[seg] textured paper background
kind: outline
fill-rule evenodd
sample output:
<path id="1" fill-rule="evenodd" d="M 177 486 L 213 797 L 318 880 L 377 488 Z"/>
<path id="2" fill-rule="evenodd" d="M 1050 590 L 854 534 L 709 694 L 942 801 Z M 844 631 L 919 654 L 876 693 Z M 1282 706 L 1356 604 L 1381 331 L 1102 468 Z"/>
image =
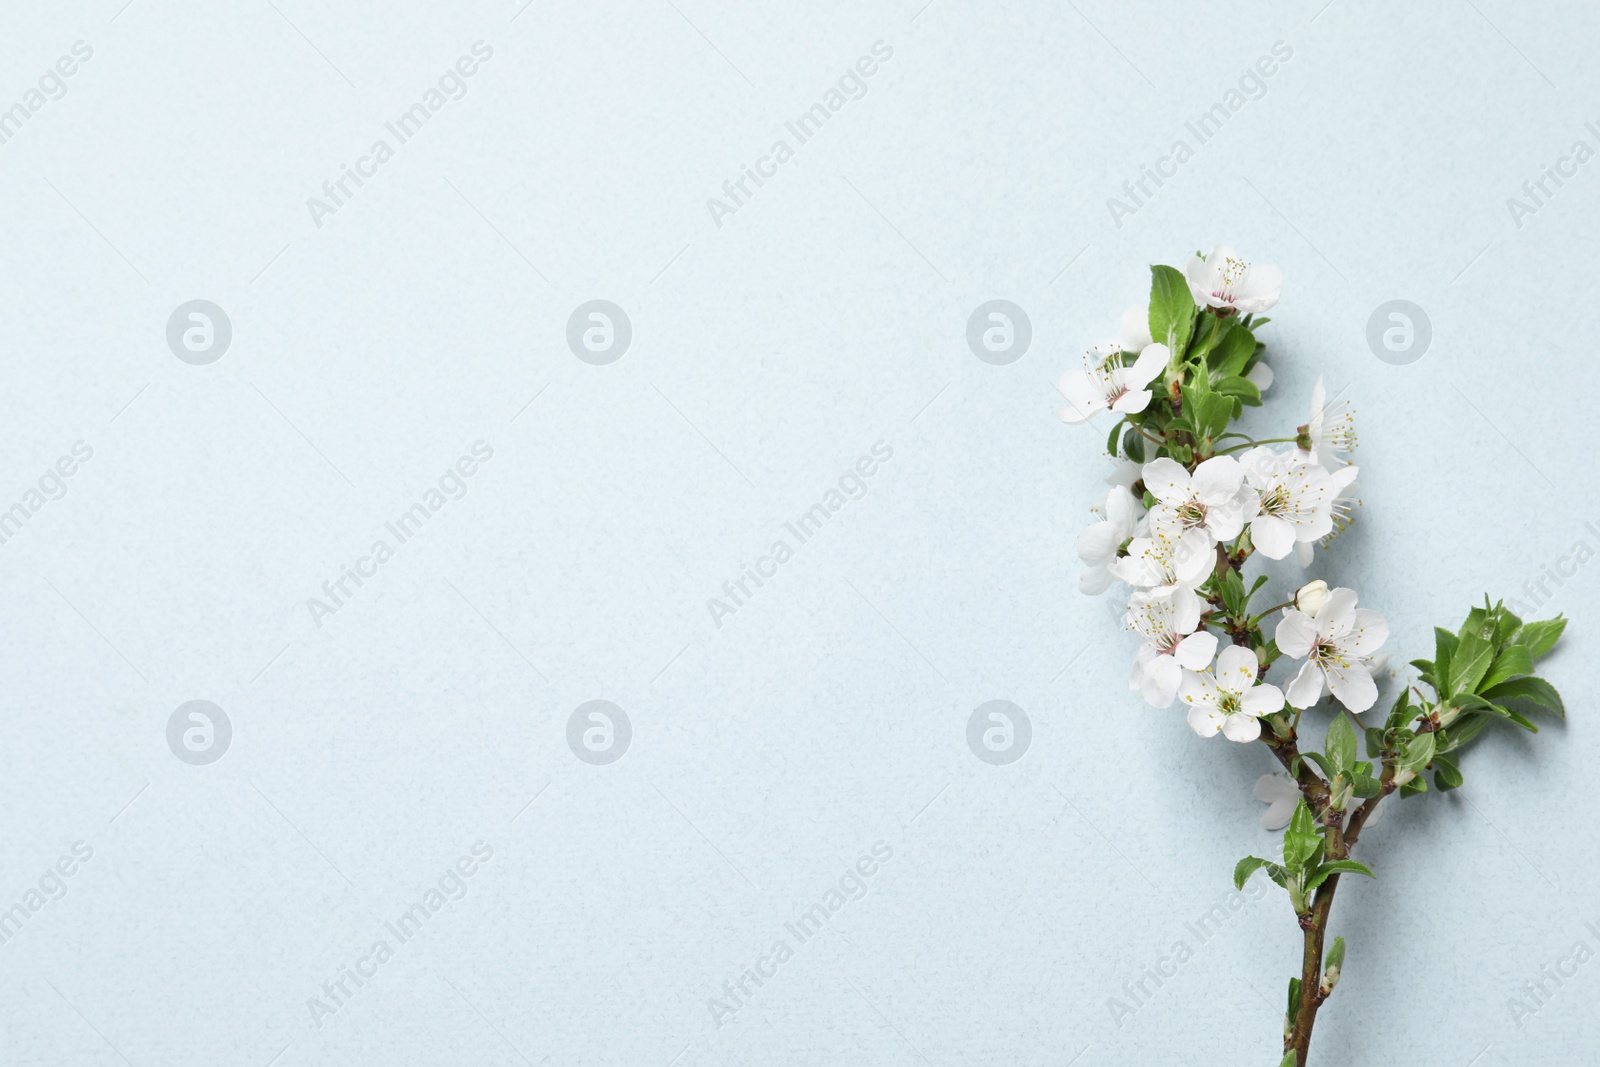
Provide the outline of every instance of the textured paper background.
<path id="1" fill-rule="evenodd" d="M 1201 740 L 1124 689 L 1132 646 L 1106 601 L 1080 597 L 1071 546 L 1105 470 L 1100 432 L 1058 424 L 1053 380 L 1147 288 L 1146 266 L 1225 240 L 1285 271 L 1284 297 L 1266 331 L 1278 380 L 1253 427 L 1293 427 L 1318 373 L 1359 405 L 1364 506 L 1357 529 L 1312 568 L 1390 615 L 1397 663 L 1487 591 L 1578 615 L 1548 673 L 1570 699 L 1570 727 L 1489 739 L 1465 760 L 1466 789 L 1397 806 L 1362 842 L 1380 880 L 1345 888 L 1334 924 L 1352 943 L 1345 979 L 1318 1026 L 1318 1065 L 1592 1063 L 1600 963 L 1561 962 L 1600 951 L 1589 775 L 1598 741 L 1593 700 L 1596 485 L 1591 463 L 1597 161 L 1579 166 L 1520 220 L 1506 202 L 1594 133 L 1596 12 L 1581 4 L 1446 3 L 719 3 L 708 0 L 425 4 L 102 0 L 6 6 L 0 25 L 0 109 L 20 103 L 80 40 L 93 54 L 0 143 L 0 509 L 19 503 L 80 440 L 93 454 L 0 548 L 6 772 L 0 778 L 0 908 L 20 903 L 76 841 L 93 853 L 0 949 L 0 1063 L 25 1065 L 338 1064 L 1269 1064 L 1299 940 L 1281 894 L 1226 910 L 1234 860 L 1277 847 L 1249 790 L 1272 763 L 1263 749 Z M 707 206 L 879 41 L 893 57 L 720 226 Z M 493 457 L 320 626 L 307 606 L 481 440 Z M 881 442 L 893 458 L 720 627 L 706 607 Z M 1425 308 L 1434 338 L 1421 360 L 1395 367 L 1368 350 L 1367 318 L 1393 298 Z M 1021 761 L 992 767 L 967 748 L 968 716 L 993 698 L 1024 708 L 1033 736 Z M 991 366 L 967 347 L 967 318 L 992 298 L 1024 308 L 1033 338 L 1021 360 Z M 609 366 L 580 362 L 565 342 L 569 315 L 595 298 L 625 309 L 633 340 Z M 168 717 L 196 698 L 225 709 L 233 739 L 218 762 L 190 766 L 167 747 Z M 165 340 L 173 309 L 202 298 L 226 310 L 233 340 L 209 366 L 180 361 Z M 582 763 L 566 741 L 573 710 L 599 698 L 625 709 L 633 738 L 616 763 Z M 406 144 L 385 130 L 481 40 L 493 54 Z M 480 842 L 493 854 L 404 945 L 386 930 Z M 1207 142 L 1186 131 L 1279 42 L 1293 53 Z M 786 931 L 880 843 L 891 855 L 808 942 Z M 318 226 L 306 204 L 383 137 L 395 153 Z M 1106 203 L 1184 138 L 1194 152 L 1129 218 Z M 316 1026 L 309 1001 L 386 938 L 394 954 Z M 795 950 L 729 1017 L 707 1005 L 782 939 Z M 1547 966 L 1569 972 L 1546 1006 L 1518 1016 L 1510 1001 Z M 1111 1003 L 1162 966 L 1130 1017 Z M 1217 905 L 1228 918 L 1202 940 L 1190 926 Z"/>

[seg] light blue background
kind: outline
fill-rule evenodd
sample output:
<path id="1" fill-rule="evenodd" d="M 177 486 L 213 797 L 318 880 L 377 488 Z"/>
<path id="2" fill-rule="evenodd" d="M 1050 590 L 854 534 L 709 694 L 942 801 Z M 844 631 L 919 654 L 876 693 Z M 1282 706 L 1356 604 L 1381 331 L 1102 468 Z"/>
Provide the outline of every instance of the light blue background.
<path id="1" fill-rule="evenodd" d="M 95 454 L 0 552 L 5 772 L 0 778 L 0 907 L 15 903 L 79 839 L 94 855 L 0 952 L 0 1063 L 24 1065 L 343 1064 L 1276 1064 L 1284 981 L 1298 970 L 1298 934 L 1281 893 L 1247 905 L 1202 945 L 1186 925 L 1225 900 L 1236 859 L 1276 848 L 1250 787 L 1272 764 L 1265 749 L 1204 741 L 1124 688 L 1133 646 L 1104 601 L 1080 596 L 1071 545 L 1106 472 L 1100 431 L 1061 426 L 1052 382 L 1145 291 L 1147 267 L 1223 240 L 1284 269 L 1284 297 L 1265 332 L 1278 381 L 1253 427 L 1293 428 L 1318 374 L 1358 403 L 1364 504 L 1358 527 L 1312 568 L 1390 616 L 1397 664 L 1486 592 L 1514 597 L 1593 533 L 1593 272 L 1600 162 L 1587 165 L 1519 228 L 1505 201 L 1591 132 L 1600 13 L 1580 4 L 1384 3 L 720 3 L 709 0 L 426 4 L 103 0 L 6 6 L 0 24 L 0 107 L 10 107 L 79 39 L 94 56 L 0 151 L 0 507 L 10 507 L 79 439 Z M 1600 963 L 1586 963 L 1545 1008 L 1514 1022 L 1509 1000 L 1581 940 L 1600 952 L 1593 843 L 1593 563 L 1539 598 L 1577 621 L 1547 673 L 1568 696 L 1572 724 L 1531 737 L 1492 736 L 1465 759 L 1466 789 L 1394 809 L 1361 843 L 1380 879 L 1341 892 L 1334 927 L 1351 941 L 1346 977 L 1317 1026 L 1318 1065 L 1592 1063 Z M 494 58 L 337 214 L 314 226 L 305 204 L 481 38 Z M 306 605 L 479 439 L 494 459 L 334 617 L 315 626 Z M 894 454 L 856 499 L 719 628 L 705 605 L 881 439 Z M 1136 215 L 1115 226 L 1105 203 L 1280 40 L 1294 56 Z M 320 1030 L 306 1005 L 481 838 L 494 858 Z M 705 204 L 880 39 L 894 58 L 720 228 Z M 894 851 L 855 900 L 719 1028 L 706 1006 L 879 840 Z M 1414 366 L 1380 363 L 1363 338 L 1373 308 L 1398 297 L 1427 309 L 1435 340 Z M 968 714 L 995 697 L 1021 704 L 1035 731 L 1025 759 L 994 768 L 966 748 Z M 620 362 L 591 367 L 565 346 L 568 314 L 595 297 L 626 308 L 635 338 Z M 1020 362 L 991 367 L 966 347 L 967 316 L 993 297 L 1025 307 L 1035 338 Z M 224 707 L 235 737 L 219 763 L 190 767 L 166 748 L 167 716 L 196 697 Z M 173 308 L 201 297 L 227 309 L 234 341 L 210 367 L 179 362 L 164 341 Z M 564 740 L 572 709 L 599 697 L 625 708 L 635 736 L 619 763 L 582 764 Z M 1182 939 L 1194 955 L 1120 1027 L 1107 1004 Z"/>

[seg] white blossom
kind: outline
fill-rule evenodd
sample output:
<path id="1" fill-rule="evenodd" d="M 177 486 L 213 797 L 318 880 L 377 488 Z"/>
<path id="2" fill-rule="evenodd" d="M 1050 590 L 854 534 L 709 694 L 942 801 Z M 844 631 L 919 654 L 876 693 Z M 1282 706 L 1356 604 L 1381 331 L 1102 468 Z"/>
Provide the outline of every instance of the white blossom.
<path id="1" fill-rule="evenodd" d="M 1277 452 L 1266 446 L 1256 446 L 1240 457 L 1248 484 L 1255 491 L 1256 501 L 1250 524 L 1252 543 L 1269 559 L 1283 559 L 1299 543 L 1309 543 L 1329 534 L 1333 530 L 1332 507 L 1336 495 L 1356 477 L 1357 467 L 1344 467 L 1334 476 L 1323 467 L 1305 461 L 1296 450 Z"/>
<path id="2" fill-rule="evenodd" d="M 1331 594 L 1327 582 L 1319 578 L 1300 587 L 1295 594 L 1293 600 L 1294 606 L 1305 614 L 1314 616 L 1319 609 L 1325 604 Z"/>
<path id="3" fill-rule="evenodd" d="M 1083 369 L 1066 371 L 1056 385 L 1069 404 L 1058 411 L 1062 421 L 1072 424 L 1084 422 L 1100 411 L 1110 409 L 1120 414 L 1143 412 L 1154 394 L 1145 387 L 1165 369 L 1169 356 L 1167 346 L 1160 344 L 1150 344 L 1143 349 L 1132 365 L 1124 365 L 1119 342 L 1094 346 L 1086 353 Z"/>
<path id="4" fill-rule="evenodd" d="M 1308 422 L 1300 428 L 1302 445 L 1300 452 L 1309 462 L 1331 467 L 1348 460 L 1348 455 L 1357 447 L 1354 406 L 1351 402 L 1335 398 L 1332 402 L 1327 401 L 1323 379 L 1319 376 L 1313 389 Z"/>
<path id="5" fill-rule="evenodd" d="M 1146 489 L 1160 501 L 1155 522 L 1173 523 L 1183 530 L 1199 528 L 1207 531 L 1215 541 L 1227 541 L 1239 536 L 1249 515 L 1247 511 L 1253 498 L 1244 492 L 1244 471 L 1240 463 L 1231 456 L 1215 456 L 1199 464 L 1192 475 L 1181 464 L 1163 456 L 1144 465 L 1143 478 Z"/>
<path id="6" fill-rule="evenodd" d="M 1180 588 L 1192 590 L 1202 583 L 1214 568 L 1216 558 L 1209 536 L 1199 528 L 1181 531 L 1166 526 L 1158 527 L 1152 524 L 1146 535 L 1133 538 L 1126 553 L 1107 566 L 1113 576 L 1135 588 L 1157 596 L 1165 596 Z"/>
<path id="7" fill-rule="evenodd" d="M 1186 277 L 1194 299 L 1199 306 L 1233 310 L 1242 314 L 1263 313 L 1277 303 L 1281 292 L 1282 276 L 1277 267 L 1269 265 L 1252 265 L 1246 262 L 1230 246 L 1216 245 L 1208 257 L 1193 256 L 1187 265 Z"/>
<path id="8" fill-rule="evenodd" d="M 1128 688 L 1140 691 L 1151 706 L 1162 709 L 1170 706 L 1177 694 L 1185 669 L 1200 670 L 1209 665 L 1216 650 L 1217 638 L 1209 632 L 1197 632 L 1202 611 L 1200 598 L 1190 590 L 1179 588 L 1166 597 L 1135 593 L 1130 601 L 1126 618 L 1128 626 L 1146 639 L 1137 655 Z"/>
<path id="9" fill-rule="evenodd" d="M 1080 577 L 1080 592 L 1091 595 L 1100 595 L 1110 586 L 1113 576 L 1107 568 L 1118 556 L 1123 547 L 1134 537 L 1143 510 L 1127 488 L 1116 486 L 1109 491 L 1105 500 L 1102 520 L 1087 527 L 1079 535 L 1076 545 L 1077 556 L 1089 567 Z"/>
<path id="10" fill-rule="evenodd" d="M 1220 730 L 1229 740 L 1242 743 L 1256 740 L 1261 732 L 1259 717 L 1283 710 L 1284 695 L 1274 684 L 1257 684 L 1259 661 L 1255 653 L 1248 647 L 1230 644 L 1219 654 L 1214 672 L 1186 670 L 1178 693 L 1189 706 L 1188 722 L 1195 732 L 1205 737 L 1215 736 Z"/>
<path id="11" fill-rule="evenodd" d="M 1362 712 L 1373 706 L 1377 698 L 1377 687 L 1372 675 L 1372 656 L 1388 637 L 1388 624 L 1384 616 L 1374 610 L 1357 608 L 1357 594 L 1347 587 L 1332 589 L 1325 602 L 1311 615 L 1296 608 L 1286 608 L 1274 634 L 1278 648 L 1285 656 L 1307 660 L 1287 686 L 1287 700 L 1296 708 L 1311 707 L 1327 690 L 1351 712 Z"/>

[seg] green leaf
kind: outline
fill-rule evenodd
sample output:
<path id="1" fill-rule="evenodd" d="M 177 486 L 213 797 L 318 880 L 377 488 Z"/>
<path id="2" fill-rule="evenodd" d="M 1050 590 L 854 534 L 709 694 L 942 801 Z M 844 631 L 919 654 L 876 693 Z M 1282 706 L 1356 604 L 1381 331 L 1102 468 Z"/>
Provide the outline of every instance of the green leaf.
<path id="1" fill-rule="evenodd" d="M 1302 754 L 1302 758 L 1315 764 L 1322 772 L 1325 778 L 1330 780 L 1340 773 L 1338 767 L 1327 757 L 1322 753 L 1314 751 L 1308 751 Z"/>
<path id="2" fill-rule="evenodd" d="M 1491 642 L 1465 625 L 1456 647 L 1451 656 L 1446 695 L 1474 692 L 1493 661 L 1494 650 Z"/>
<path id="3" fill-rule="evenodd" d="M 1464 717 L 1446 731 L 1444 731 L 1448 740 L 1448 747 L 1452 750 L 1459 750 L 1463 748 L 1488 726 L 1491 720 L 1487 715 L 1473 715 L 1469 717 Z"/>
<path id="4" fill-rule="evenodd" d="M 1124 454 L 1135 463 L 1145 463 L 1145 438 L 1134 428 L 1130 426 L 1123 435 L 1122 444 Z"/>
<path id="5" fill-rule="evenodd" d="M 1399 792 L 1402 797 L 1407 797 L 1427 792 L 1427 786 L 1425 778 L 1419 777 L 1412 779 L 1400 787 Z"/>
<path id="6" fill-rule="evenodd" d="M 1235 376 L 1221 379 L 1214 387 L 1219 394 L 1237 397 L 1250 406 L 1258 406 L 1262 403 L 1259 388 L 1247 378 Z"/>
<path id="7" fill-rule="evenodd" d="M 1310 876 L 1307 883 L 1307 889 L 1314 889 L 1318 887 L 1329 878 L 1336 874 L 1351 873 L 1361 874 L 1371 878 L 1376 878 L 1375 874 L 1364 865 L 1356 861 L 1346 859 L 1331 861 L 1320 866 Z"/>
<path id="8" fill-rule="evenodd" d="M 1238 572 L 1230 568 L 1221 579 L 1219 593 L 1229 614 L 1238 617 L 1244 614 L 1248 604 L 1249 594 L 1245 591 L 1242 579 Z"/>
<path id="9" fill-rule="evenodd" d="M 1196 307 L 1194 299 L 1184 275 L 1171 266 L 1153 265 L 1152 270 L 1152 286 L 1149 307 L 1149 325 L 1152 339 L 1166 345 L 1174 358 L 1181 357 L 1185 353 L 1192 330 Z"/>
<path id="10" fill-rule="evenodd" d="M 1236 324 L 1220 337 L 1208 358 L 1213 375 L 1220 380 L 1242 377 L 1257 347 L 1257 342 L 1251 330 Z"/>
<path id="11" fill-rule="evenodd" d="M 1336 936 L 1332 945 L 1324 957 L 1324 968 L 1343 968 L 1346 952 L 1346 942 L 1342 936 Z"/>
<path id="12" fill-rule="evenodd" d="M 1308 805 L 1302 799 L 1297 806 L 1285 835 L 1283 850 L 1285 866 L 1292 872 L 1303 870 L 1312 859 L 1323 843 L 1322 837 L 1317 832 L 1314 818 Z"/>
<path id="13" fill-rule="evenodd" d="M 1300 1002 L 1301 980 L 1297 978 L 1291 978 L 1289 983 L 1288 1002 L 1288 1017 L 1292 1019 L 1297 1015 Z"/>
<path id="14" fill-rule="evenodd" d="M 1495 628 L 1494 639 L 1497 647 L 1502 647 L 1509 642 L 1513 641 L 1515 632 L 1522 626 L 1522 620 L 1509 610 L 1502 603 L 1495 606 L 1498 617 Z"/>
<path id="15" fill-rule="evenodd" d="M 1298 1056 L 1297 1052 L 1291 1049 L 1285 1054 L 1278 1067 L 1298 1067 Z"/>
<path id="16" fill-rule="evenodd" d="M 1329 724 L 1325 738 L 1325 751 L 1328 758 L 1338 773 L 1348 773 L 1352 768 L 1357 756 L 1357 747 L 1355 729 L 1348 716 L 1340 712 Z"/>
<path id="17" fill-rule="evenodd" d="M 1448 681 L 1451 659 L 1458 643 L 1455 635 L 1439 627 L 1435 627 L 1436 654 L 1432 665 L 1431 678 L 1424 679 L 1442 694 Z"/>
<path id="18" fill-rule="evenodd" d="M 1410 660 L 1410 665 L 1418 670 L 1420 680 L 1441 693 L 1444 687 L 1440 682 L 1434 661 L 1420 659 Z"/>
<path id="19" fill-rule="evenodd" d="M 1553 712 L 1559 717 L 1565 718 L 1564 704 L 1559 694 L 1549 682 L 1537 677 L 1523 677 L 1502 682 L 1490 689 L 1484 691 L 1483 696 L 1503 706 L 1510 701 L 1516 701 Z M 1507 707 L 1514 719 L 1519 717 Z"/>
<path id="20" fill-rule="evenodd" d="M 1399 762 L 1401 768 L 1415 772 L 1419 772 L 1432 760 L 1436 745 L 1435 737 L 1431 732 L 1413 738 L 1408 742 Z"/>
<path id="21" fill-rule="evenodd" d="M 1534 621 L 1526 623 L 1513 635 L 1512 640 L 1518 644 L 1527 648 L 1531 656 L 1535 659 L 1541 658 L 1550 651 L 1557 642 L 1564 631 L 1567 620 L 1559 615 L 1556 619 Z"/>
<path id="22" fill-rule="evenodd" d="M 1242 890 L 1247 881 L 1257 870 L 1266 869 L 1269 876 L 1281 885 L 1286 874 L 1282 867 L 1272 862 L 1258 857 L 1250 856 L 1239 861 L 1234 872 L 1234 882 L 1236 889 Z"/>
<path id="23" fill-rule="evenodd" d="M 1383 752 L 1385 731 L 1377 727 L 1367 727 L 1364 731 L 1367 755 L 1375 760 L 1381 758 Z"/>
<path id="24" fill-rule="evenodd" d="M 1435 785 L 1441 791 L 1446 791 L 1460 787 L 1464 780 L 1454 761 L 1446 755 L 1436 755 L 1432 761 Z"/>
<path id="25" fill-rule="evenodd" d="M 1495 658 L 1488 672 L 1475 688 L 1480 692 L 1489 689 L 1500 683 L 1516 676 L 1532 674 L 1533 668 L 1533 657 L 1528 647 L 1522 645 L 1514 644 L 1503 648 Z"/>

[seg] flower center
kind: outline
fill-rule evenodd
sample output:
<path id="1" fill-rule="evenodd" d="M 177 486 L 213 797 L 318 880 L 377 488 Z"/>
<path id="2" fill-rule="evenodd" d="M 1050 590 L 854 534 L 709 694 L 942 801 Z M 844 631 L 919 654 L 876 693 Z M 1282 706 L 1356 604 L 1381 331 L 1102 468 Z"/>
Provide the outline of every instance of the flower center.
<path id="1" fill-rule="evenodd" d="M 1207 513 L 1207 509 L 1205 505 L 1195 500 L 1190 500 L 1177 509 L 1177 514 L 1182 524 L 1186 529 L 1198 527 L 1204 525 Z"/>
<path id="2" fill-rule="evenodd" d="M 1242 711 L 1241 696 L 1237 693 L 1223 690 L 1219 691 L 1218 710 L 1224 714 L 1236 714 Z"/>
<path id="3" fill-rule="evenodd" d="M 1283 484 L 1279 483 L 1275 485 L 1260 497 L 1260 510 L 1264 513 L 1271 515 L 1280 515 L 1289 508 L 1289 492 Z"/>

